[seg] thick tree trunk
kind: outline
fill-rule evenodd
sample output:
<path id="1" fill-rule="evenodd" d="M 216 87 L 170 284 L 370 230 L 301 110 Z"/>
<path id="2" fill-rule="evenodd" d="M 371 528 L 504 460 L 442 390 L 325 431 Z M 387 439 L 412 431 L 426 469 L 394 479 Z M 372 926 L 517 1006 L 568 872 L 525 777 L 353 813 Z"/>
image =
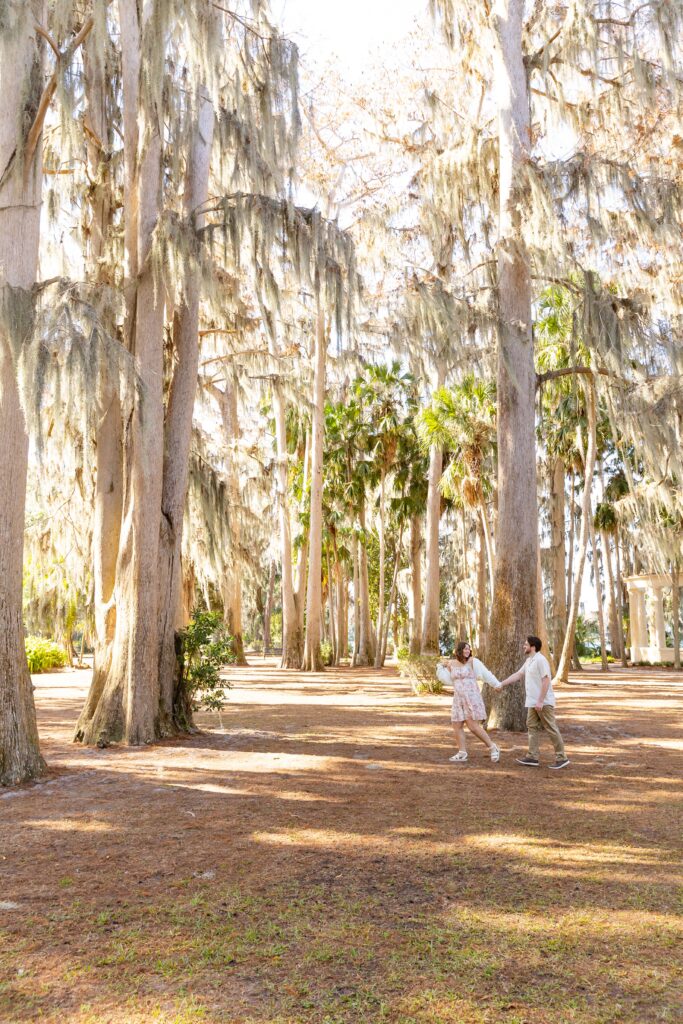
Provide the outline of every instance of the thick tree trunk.
<path id="1" fill-rule="evenodd" d="M 154 281 L 150 259 L 152 236 L 160 211 L 161 181 L 161 129 L 156 112 L 140 99 L 146 94 L 140 87 L 140 65 L 144 34 L 150 27 L 139 23 L 136 0 L 119 0 L 124 112 L 124 157 L 126 165 L 124 223 L 129 274 L 126 333 L 140 383 L 140 392 L 124 434 L 124 507 L 114 595 L 116 607 L 115 637 L 111 661 L 97 704 L 88 721 L 81 715 L 75 737 L 83 742 L 103 744 L 120 738 L 131 744 L 151 742 L 160 735 L 158 655 L 159 648 L 158 587 L 159 520 L 163 481 L 163 450 L 159 440 L 163 437 L 163 305 Z M 130 153 L 133 136 L 134 154 Z"/>
<path id="2" fill-rule="evenodd" d="M 95 625 L 93 674 L 87 698 L 79 720 L 87 723 L 95 712 L 110 672 L 116 624 L 115 582 L 123 509 L 123 426 L 119 390 L 116 382 L 112 382 L 96 433 L 96 471 L 93 540 L 94 619 Z M 83 214 L 87 251 L 86 274 L 95 287 L 110 283 L 110 273 L 105 260 L 107 243 L 111 233 L 112 201 L 108 156 L 110 142 L 107 116 L 105 70 L 97 39 L 91 34 L 84 44 L 84 72 L 86 147 L 89 178 L 96 183 L 89 191 Z"/>
<path id="3" fill-rule="evenodd" d="M 325 382 L 326 344 L 324 317 L 318 309 L 315 337 L 314 358 L 314 396 L 312 432 L 311 483 L 308 572 L 303 671 L 319 671 L 324 668 L 320 652 L 322 601 L 322 502 Z"/>
<path id="4" fill-rule="evenodd" d="M 411 577 L 411 598 L 409 604 L 409 649 L 411 655 L 419 655 L 421 651 L 422 629 L 422 517 L 418 515 L 413 515 L 410 522 L 410 555 Z"/>
<path id="5" fill-rule="evenodd" d="M 524 635 L 537 631 L 537 559 L 538 537 L 536 479 L 535 414 L 535 374 L 531 314 L 531 291 L 529 256 L 524 243 L 522 215 L 527 188 L 527 169 L 531 140 L 528 84 L 522 49 L 523 0 L 497 0 L 492 11 L 498 46 L 496 73 L 499 126 L 499 234 L 497 264 L 498 334 L 497 415 L 498 463 L 498 517 L 496 543 L 496 560 L 487 663 L 496 676 L 503 678 L 520 667 Z M 491 693 L 490 725 L 520 731 L 525 728 L 524 686 L 519 683 Z"/>
<path id="6" fill-rule="evenodd" d="M 36 113 L 42 81 L 42 41 L 35 31 L 35 22 L 43 20 L 44 3 L 35 2 L 24 5 L 12 4 L 5 14 L 11 21 L 0 29 L 0 244 L 0 785 L 14 784 L 40 775 L 46 767 L 40 754 L 31 679 L 26 659 L 22 610 L 22 584 L 25 502 L 28 456 L 28 437 L 17 384 L 16 365 L 23 345 L 29 342 L 33 319 L 33 290 L 37 276 L 42 176 L 41 143 L 31 166 L 24 168 L 20 154 L 23 141 L 20 132 L 21 124 L 31 123 Z"/>
<path id="7" fill-rule="evenodd" d="M 574 647 L 576 627 L 589 534 L 591 487 L 596 458 L 596 401 L 592 383 L 589 381 L 586 394 L 588 421 L 588 441 L 585 462 L 585 479 L 578 555 L 566 633 L 555 677 L 556 682 L 567 683 L 571 653 Z"/>
<path id="8" fill-rule="evenodd" d="M 565 467 L 562 459 L 557 457 L 553 460 L 550 484 L 550 506 L 551 534 L 550 538 L 551 558 L 551 584 L 552 602 L 549 628 L 550 640 L 555 657 L 558 657 L 562 647 L 566 625 L 567 611 L 566 591 L 567 581 L 565 539 Z"/>
<path id="9" fill-rule="evenodd" d="M 189 702 L 181 690 L 176 633 L 183 626 L 182 603 L 182 532 L 187 493 L 193 412 L 196 392 L 199 355 L 199 314 L 200 282 L 198 270 L 191 266 L 186 273 L 184 300 L 174 314 L 173 339 L 176 357 L 166 416 L 164 443 L 163 486 L 160 522 L 159 557 L 159 637 L 160 731 L 163 735 L 192 728 L 192 714 Z M 202 227 L 203 219 L 194 213 L 206 202 L 214 125 L 213 105 L 205 87 L 197 89 L 195 121 L 188 157 L 183 208 L 185 220 L 197 229 Z"/>
<path id="10" fill-rule="evenodd" d="M 440 573 L 439 568 L 439 529 L 441 505 L 441 493 L 439 488 L 442 472 L 443 457 L 441 449 L 433 446 L 430 451 L 426 524 L 426 552 L 424 610 L 421 643 L 421 653 L 427 655 L 439 655 Z"/>

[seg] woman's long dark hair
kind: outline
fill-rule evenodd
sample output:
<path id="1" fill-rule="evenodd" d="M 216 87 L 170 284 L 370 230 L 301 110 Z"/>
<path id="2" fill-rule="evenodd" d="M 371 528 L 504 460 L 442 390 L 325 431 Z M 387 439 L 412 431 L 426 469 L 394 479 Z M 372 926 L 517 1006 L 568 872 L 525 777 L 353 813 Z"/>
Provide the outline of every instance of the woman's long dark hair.
<path id="1" fill-rule="evenodd" d="M 463 641 L 458 643 L 455 652 L 455 656 L 456 660 L 462 664 L 467 664 L 467 659 L 462 658 L 462 653 L 466 647 L 469 647 L 471 653 L 472 649 L 468 641 Z M 473 655 L 470 653 L 470 658 Z"/>

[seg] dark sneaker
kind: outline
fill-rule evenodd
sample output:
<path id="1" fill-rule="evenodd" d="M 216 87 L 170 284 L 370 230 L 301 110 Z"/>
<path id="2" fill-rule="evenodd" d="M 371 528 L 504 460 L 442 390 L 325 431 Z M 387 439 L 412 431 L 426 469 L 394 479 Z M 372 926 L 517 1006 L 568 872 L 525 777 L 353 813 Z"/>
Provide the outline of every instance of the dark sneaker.
<path id="1" fill-rule="evenodd" d="M 539 760 L 527 754 L 524 757 L 516 759 L 516 763 L 527 766 L 534 766 L 538 767 L 540 763 Z"/>
<path id="2" fill-rule="evenodd" d="M 559 759 L 553 764 L 549 765 L 549 768 L 553 770 L 558 770 L 568 766 L 570 762 L 569 758 L 566 757 Z"/>

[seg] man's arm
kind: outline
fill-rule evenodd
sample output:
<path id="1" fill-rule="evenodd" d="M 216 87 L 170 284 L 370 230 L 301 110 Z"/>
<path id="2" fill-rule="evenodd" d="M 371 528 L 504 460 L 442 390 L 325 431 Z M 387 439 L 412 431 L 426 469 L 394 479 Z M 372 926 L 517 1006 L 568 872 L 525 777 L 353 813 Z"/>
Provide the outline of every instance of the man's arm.
<path id="1" fill-rule="evenodd" d="M 521 681 L 524 677 L 524 667 L 523 667 L 515 673 L 509 676 L 500 683 L 501 687 L 512 684 L 516 682 Z"/>
<path id="2" fill-rule="evenodd" d="M 551 681 L 550 676 L 546 674 L 542 677 L 541 684 L 541 688 L 538 701 L 535 705 L 535 709 L 539 712 L 543 709 L 544 703 Z"/>

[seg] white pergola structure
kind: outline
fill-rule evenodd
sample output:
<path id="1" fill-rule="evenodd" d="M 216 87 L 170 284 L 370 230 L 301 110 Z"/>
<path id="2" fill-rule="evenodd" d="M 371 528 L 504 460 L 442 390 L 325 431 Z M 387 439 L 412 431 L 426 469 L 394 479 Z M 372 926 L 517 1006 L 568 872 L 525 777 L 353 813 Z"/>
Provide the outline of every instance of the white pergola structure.
<path id="1" fill-rule="evenodd" d="M 663 598 L 663 591 L 672 587 L 671 579 L 667 575 L 651 573 L 624 578 L 628 593 L 630 612 L 631 662 L 653 662 L 674 663 L 674 648 L 666 646 L 666 637 Z"/>

